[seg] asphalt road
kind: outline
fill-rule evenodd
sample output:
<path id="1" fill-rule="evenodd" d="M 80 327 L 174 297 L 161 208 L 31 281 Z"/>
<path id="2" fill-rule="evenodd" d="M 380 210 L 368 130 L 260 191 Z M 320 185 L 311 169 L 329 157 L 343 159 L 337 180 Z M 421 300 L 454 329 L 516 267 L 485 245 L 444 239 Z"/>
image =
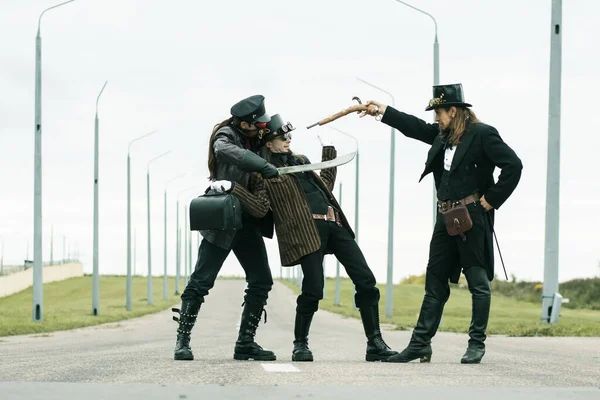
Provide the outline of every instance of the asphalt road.
<path id="1" fill-rule="evenodd" d="M 467 343 L 467 334 L 438 333 L 432 342 L 434 351 L 431 364 L 410 363 L 406 364 L 371 363 L 364 361 L 366 341 L 360 321 L 320 310 L 316 315 L 311 328 L 310 343 L 315 359 L 313 363 L 291 362 L 295 300 L 293 292 L 277 282 L 269 298 L 267 323 L 260 325 L 256 339 L 262 346 L 276 352 L 277 362 L 234 361 L 232 356 L 240 317 L 244 282 L 239 280 L 219 280 L 204 304 L 193 332 L 191 345 L 195 355 L 195 361 L 173 361 L 173 352 L 177 326 L 169 310 L 132 320 L 51 334 L 4 337 L 0 339 L 0 396 L 1 400 L 18 399 L 177 399 L 196 398 L 243 399 L 356 398 L 397 399 L 401 396 L 437 396 L 446 399 L 483 397 L 487 399 L 600 399 L 600 338 L 518 338 L 492 336 L 487 339 L 487 354 L 480 365 L 461 365 L 460 360 Z M 408 342 L 411 332 L 385 330 L 384 338 L 391 347 L 400 351 Z"/>

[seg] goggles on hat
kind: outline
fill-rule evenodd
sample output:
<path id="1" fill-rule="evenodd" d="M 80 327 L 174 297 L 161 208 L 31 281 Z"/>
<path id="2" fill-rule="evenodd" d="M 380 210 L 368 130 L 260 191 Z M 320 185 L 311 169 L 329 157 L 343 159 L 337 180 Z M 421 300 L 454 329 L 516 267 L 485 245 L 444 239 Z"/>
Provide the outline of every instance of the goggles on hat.
<path id="1" fill-rule="evenodd" d="M 281 126 L 278 131 L 280 131 L 284 133 L 286 133 L 290 132 L 295 129 L 293 125 L 288 121 L 287 124 Z"/>

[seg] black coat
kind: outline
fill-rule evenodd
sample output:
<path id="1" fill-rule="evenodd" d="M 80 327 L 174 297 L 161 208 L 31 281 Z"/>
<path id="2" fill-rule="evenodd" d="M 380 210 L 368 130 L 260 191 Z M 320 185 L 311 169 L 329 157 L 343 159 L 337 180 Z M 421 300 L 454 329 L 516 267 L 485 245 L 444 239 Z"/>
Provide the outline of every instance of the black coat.
<path id="1" fill-rule="evenodd" d="M 453 189 L 458 196 L 457 201 L 477 191 L 495 209 L 499 209 L 515 189 L 520 179 L 523 166 L 521 161 L 514 151 L 504 142 L 495 128 L 483 123 L 470 123 L 456 148 L 450 170 L 449 180 Z M 444 152 L 445 144 L 439 134 L 439 125 L 428 123 L 414 116 L 399 111 L 388 105 L 381 121 L 398 130 L 406 136 L 431 145 L 420 181 L 429 173 L 433 173 L 436 187 L 439 191 L 444 165 Z M 494 218 L 493 210 L 490 211 L 489 227 L 486 231 L 485 250 L 486 254 L 488 274 L 492 280 L 494 268 L 492 230 Z M 493 172 L 496 167 L 501 169 L 498 181 L 494 182 Z"/>

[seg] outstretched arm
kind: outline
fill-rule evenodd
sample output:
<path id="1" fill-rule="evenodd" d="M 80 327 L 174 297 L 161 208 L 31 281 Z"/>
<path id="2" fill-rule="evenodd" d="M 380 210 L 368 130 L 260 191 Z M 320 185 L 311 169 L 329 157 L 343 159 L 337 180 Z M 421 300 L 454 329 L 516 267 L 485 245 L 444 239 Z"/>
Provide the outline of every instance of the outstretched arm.
<path id="1" fill-rule="evenodd" d="M 382 115 L 381 122 L 398 130 L 407 137 L 415 139 L 431 145 L 439 133 L 439 127 L 438 123 L 430 124 L 412 115 L 400 111 L 391 106 L 375 101 L 369 100 L 366 105 L 373 105 L 368 110 L 362 113 L 359 117 L 363 117 L 368 114 L 373 116 Z"/>

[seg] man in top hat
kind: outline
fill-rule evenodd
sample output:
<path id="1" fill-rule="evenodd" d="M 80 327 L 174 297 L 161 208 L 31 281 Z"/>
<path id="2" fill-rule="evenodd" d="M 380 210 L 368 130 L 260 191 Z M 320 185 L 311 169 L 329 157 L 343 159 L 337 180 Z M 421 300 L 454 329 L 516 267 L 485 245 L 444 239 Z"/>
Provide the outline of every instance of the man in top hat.
<path id="1" fill-rule="evenodd" d="M 260 136 L 265 132 L 266 124 L 270 119 L 265 109 L 263 96 L 255 95 L 242 100 L 231 107 L 231 117 L 215 126 L 209 141 L 208 162 L 212 190 L 219 189 L 230 191 L 239 198 L 243 213 L 242 217 L 243 227 L 238 230 L 201 230 L 203 238 L 199 248 L 197 263 L 188 283 L 181 297 L 182 301 L 181 309 L 172 309 L 179 314 L 179 318 L 173 317 L 179 324 L 174 356 L 175 360 L 193 360 L 194 356 L 189 345 L 191 332 L 196 320 L 201 305 L 211 289 L 226 258 L 232 250 L 245 272 L 247 285 L 242 312 L 239 332 L 234 351 L 234 360 L 250 360 L 271 361 L 277 359 L 274 353 L 259 346 L 254 339 L 273 282 L 262 235 L 272 238 L 273 232 L 272 222 L 252 217 L 257 211 L 248 212 L 248 208 L 258 207 L 265 216 L 269 208 L 254 201 L 254 197 L 247 191 L 250 173 L 259 172 L 266 177 L 278 177 L 278 170 L 255 153 L 260 143 Z"/>
<path id="2" fill-rule="evenodd" d="M 406 136 L 430 145 L 424 170 L 420 179 L 433 172 L 438 200 L 438 213 L 430 245 L 429 259 L 426 271 L 425 294 L 418 320 L 407 348 L 398 355 L 388 358 L 388 362 L 408 362 L 419 358 L 423 362 L 429 362 L 432 354 L 431 341 L 439 326 L 444 306 L 450 295 L 449 281 L 456 284 L 462 271 L 466 277 L 472 297 L 472 313 L 467 350 L 460 363 L 479 363 L 485 353 L 486 331 L 490 309 L 491 289 L 490 283 L 494 276 L 494 258 L 492 236 L 495 210 L 500 208 L 516 188 L 521 176 L 522 164 L 515 152 L 504 142 L 495 128 L 480 121 L 465 100 L 461 83 L 433 86 L 433 96 L 425 110 L 435 111 L 435 123 L 431 124 L 418 118 L 376 101 L 368 101 L 369 109 L 360 116 L 370 115 L 401 132 Z M 450 218 L 447 226 L 444 217 L 452 212 L 464 212 L 465 206 L 472 221 L 472 229 L 465 225 L 466 218 L 455 220 Z M 498 181 L 494 182 L 493 172 L 496 167 L 501 169 Z M 469 230 L 463 233 L 462 226 Z"/>
<path id="3" fill-rule="evenodd" d="M 251 184 L 251 191 L 258 198 L 257 202 L 272 209 L 282 266 L 301 265 L 303 272 L 302 292 L 297 299 L 292 357 L 293 361 L 313 361 L 313 355 L 308 346 L 309 329 L 323 293 L 323 259 L 325 254 L 334 254 L 346 269 L 356 288 L 355 300 L 360 312 L 367 341 L 365 359 L 369 361 L 379 361 L 398 353 L 391 350 L 383 340 L 379 322 L 379 311 L 378 304 L 380 297 L 375 278 L 354 238 L 354 234 L 339 204 L 332 193 L 336 175 L 336 168 L 322 169 L 319 175 L 312 171 L 287 174 L 271 179 L 267 176 L 259 176 Z M 284 123 L 282 118 L 277 114 L 272 116 L 263 139 L 264 146 L 258 153 L 269 162 L 279 167 L 311 163 L 305 156 L 293 153 L 290 149 L 291 132 L 295 128 L 289 123 Z M 320 136 L 323 161 L 334 159 L 336 155 L 335 147 Z M 253 207 L 256 217 L 262 217 L 267 210 Z"/>

